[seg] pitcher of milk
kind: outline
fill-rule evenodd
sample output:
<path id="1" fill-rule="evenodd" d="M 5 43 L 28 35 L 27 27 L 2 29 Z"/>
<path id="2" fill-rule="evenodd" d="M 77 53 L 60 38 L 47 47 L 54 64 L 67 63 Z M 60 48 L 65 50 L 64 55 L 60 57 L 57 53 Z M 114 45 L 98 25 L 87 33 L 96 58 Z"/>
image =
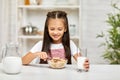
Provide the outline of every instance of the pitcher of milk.
<path id="1" fill-rule="evenodd" d="M 15 43 L 9 43 L 5 45 L 2 49 L 2 59 L 3 71 L 8 74 L 16 74 L 21 72 L 22 64 L 22 62 L 19 50 L 19 45 Z"/>

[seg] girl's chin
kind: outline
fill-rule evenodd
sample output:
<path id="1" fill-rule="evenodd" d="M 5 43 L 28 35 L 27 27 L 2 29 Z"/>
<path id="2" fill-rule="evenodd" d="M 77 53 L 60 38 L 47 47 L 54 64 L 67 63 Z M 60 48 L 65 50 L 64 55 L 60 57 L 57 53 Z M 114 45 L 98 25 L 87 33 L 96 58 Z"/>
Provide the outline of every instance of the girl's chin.
<path id="1" fill-rule="evenodd" d="M 55 41 L 57 41 L 61 39 L 57 37 L 58 38 L 55 37 L 51 38 Z"/>

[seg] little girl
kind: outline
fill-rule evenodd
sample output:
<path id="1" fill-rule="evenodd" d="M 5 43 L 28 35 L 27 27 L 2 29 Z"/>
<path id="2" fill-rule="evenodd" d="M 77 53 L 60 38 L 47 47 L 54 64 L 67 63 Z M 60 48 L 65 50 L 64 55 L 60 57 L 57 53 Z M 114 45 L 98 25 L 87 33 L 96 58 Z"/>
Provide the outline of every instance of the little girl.
<path id="1" fill-rule="evenodd" d="M 44 32 L 44 36 L 43 41 L 39 41 L 26 55 L 22 57 L 22 60 L 23 64 L 36 63 L 47 63 L 47 59 L 55 57 L 57 57 L 61 58 L 66 59 L 68 60 L 68 64 L 71 64 L 71 56 L 73 56 L 73 58 L 77 61 L 78 54 L 77 56 L 77 54 L 79 51 L 74 42 L 71 40 L 70 39 L 68 24 L 67 13 L 63 11 L 51 11 L 53 12 L 48 12 L 45 24 Z M 84 64 L 85 68 L 89 68 L 89 63 L 87 58 Z"/>

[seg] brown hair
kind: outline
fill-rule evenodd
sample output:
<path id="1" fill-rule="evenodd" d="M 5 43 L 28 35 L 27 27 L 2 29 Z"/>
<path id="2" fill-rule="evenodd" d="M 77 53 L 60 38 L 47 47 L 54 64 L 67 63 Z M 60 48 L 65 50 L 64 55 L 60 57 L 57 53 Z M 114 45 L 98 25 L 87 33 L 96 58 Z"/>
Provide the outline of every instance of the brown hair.
<path id="1" fill-rule="evenodd" d="M 48 28 L 48 21 L 52 18 L 53 19 L 60 18 L 58 19 L 63 19 L 64 21 L 65 26 L 66 30 L 66 32 L 64 32 L 64 34 L 62 38 L 62 43 L 64 47 L 65 51 L 65 56 L 68 60 L 68 64 L 71 64 L 71 55 L 70 44 L 69 29 L 68 24 L 67 13 L 63 11 L 51 11 L 53 12 L 48 12 L 45 24 L 44 33 L 43 43 L 42 47 L 42 51 L 47 52 L 45 53 L 50 54 L 50 45 L 52 41 L 52 39 L 49 35 Z M 40 62 L 41 63 L 47 63 L 41 59 Z"/>

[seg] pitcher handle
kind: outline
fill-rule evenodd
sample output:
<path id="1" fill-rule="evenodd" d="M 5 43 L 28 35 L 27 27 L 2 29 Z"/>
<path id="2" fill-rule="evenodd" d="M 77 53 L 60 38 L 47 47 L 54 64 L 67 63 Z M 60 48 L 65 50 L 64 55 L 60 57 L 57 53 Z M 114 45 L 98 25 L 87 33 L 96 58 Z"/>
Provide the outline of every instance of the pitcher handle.
<path id="1" fill-rule="evenodd" d="M 2 59 L 5 57 L 6 53 L 6 46 L 2 47 Z"/>

